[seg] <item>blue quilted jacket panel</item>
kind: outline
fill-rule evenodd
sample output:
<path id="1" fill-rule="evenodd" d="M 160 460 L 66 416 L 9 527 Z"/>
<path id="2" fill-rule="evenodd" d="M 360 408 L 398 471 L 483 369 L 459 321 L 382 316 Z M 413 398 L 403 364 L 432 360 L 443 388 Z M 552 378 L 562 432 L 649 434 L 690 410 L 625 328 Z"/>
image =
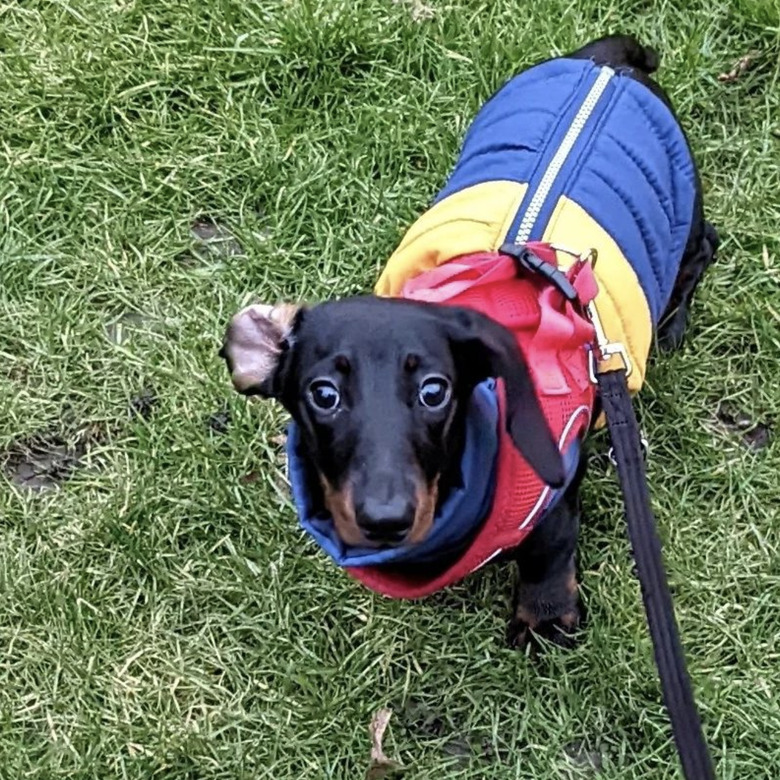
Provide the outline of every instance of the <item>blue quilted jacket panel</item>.
<path id="1" fill-rule="evenodd" d="M 637 274 L 655 325 L 668 303 L 691 226 L 696 187 L 694 165 L 683 133 L 669 108 L 646 87 L 624 73 L 607 71 L 611 76 L 592 107 L 584 126 L 576 133 L 577 121 L 603 68 L 589 61 L 559 59 L 543 63 L 511 79 L 481 109 L 468 131 L 458 163 L 436 201 L 471 186 L 490 181 L 509 180 L 530 184 L 509 237 L 513 239 L 521 218 L 567 138 L 577 135 L 543 204 L 528 240 L 539 240 L 561 195 L 576 202 L 611 235 Z"/>

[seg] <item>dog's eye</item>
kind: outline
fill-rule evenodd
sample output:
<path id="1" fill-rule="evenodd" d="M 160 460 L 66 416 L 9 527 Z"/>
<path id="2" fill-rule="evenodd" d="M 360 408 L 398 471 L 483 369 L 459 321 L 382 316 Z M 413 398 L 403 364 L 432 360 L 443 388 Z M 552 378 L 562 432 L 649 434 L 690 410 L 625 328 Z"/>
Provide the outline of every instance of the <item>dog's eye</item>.
<path id="1" fill-rule="evenodd" d="M 308 393 L 311 404 L 317 409 L 321 411 L 332 411 L 336 409 L 340 402 L 340 395 L 338 389 L 332 381 L 324 379 L 319 379 L 314 381 L 310 384 Z"/>
<path id="2" fill-rule="evenodd" d="M 450 384 L 446 378 L 439 376 L 429 376 L 424 379 L 420 386 L 418 396 L 421 404 L 431 410 L 438 410 L 445 406 L 450 399 L 451 393 Z"/>

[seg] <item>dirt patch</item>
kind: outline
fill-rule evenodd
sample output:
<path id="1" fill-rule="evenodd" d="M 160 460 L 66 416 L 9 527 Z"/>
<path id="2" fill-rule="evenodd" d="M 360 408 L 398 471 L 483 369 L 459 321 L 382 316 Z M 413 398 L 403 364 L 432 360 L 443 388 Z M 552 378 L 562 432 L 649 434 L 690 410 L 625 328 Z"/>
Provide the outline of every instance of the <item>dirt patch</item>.
<path id="1" fill-rule="evenodd" d="M 564 747 L 564 754 L 568 763 L 579 771 L 578 776 L 599 774 L 603 767 L 603 757 L 601 752 L 589 748 L 585 741 L 579 740 L 575 740 Z"/>
<path id="2" fill-rule="evenodd" d="M 57 436 L 41 436 L 16 444 L 0 456 L 3 470 L 13 484 L 23 489 L 35 492 L 41 492 L 55 489 L 68 479 L 81 464 L 88 448 L 85 441 L 69 443 Z"/>
<path id="3" fill-rule="evenodd" d="M 150 317 L 139 312 L 133 311 L 128 311 L 120 314 L 113 318 L 105 327 L 106 337 L 113 343 L 119 345 L 126 343 L 132 333 L 148 328 L 152 320 Z"/>
<path id="4" fill-rule="evenodd" d="M 215 434 L 220 435 L 226 434 L 231 422 L 231 416 L 230 412 L 226 407 L 207 416 L 205 420 L 205 425 L 208 431 Z"/>
<path id="5" fill-rule="evenodd" d="M 743 446 L 754 451 L 758 451 L 768 446 L 771 440 L 771 423 L 767 421 L 758 421 L 729 403 L 724 402 L 719 405 L 715 416 L 717 428 L 733 435 L 738 435 Z"/>
<path id="6" fill-rule="evenodd" d="M 474 761 L 500 761 L 500 757 L 495 755 L 489 741 L 459 727 L 446 715 L 438 713 L 421 702 L 410 701 L 400 708 L 401 725 L 409 734 L 413 734 L 416 738 L 426 738 L 441 741 L 441 750 L 444 755 L 455 760 L 458 765 L 466 765 Z"/>
<path id="7" fill-rule="evenodd" d="M 131 418 L 140 418 L 144 420 L 149 420 L 158 402 L 158 400 L 154 392 L 148 388 L 143 388 L 139 394 L 130 399 L 128 410 Z"/>
<path id="8" fill-rule="evenodd" d="M 243 248 L 231 231 L 207 215 L 203 215 L 195 220 L 191 227 L 191 232 L 194 242 L 191 252 L 194 258 L 203 262 L 220 258 L 239 256 L 246 254 Z"/>

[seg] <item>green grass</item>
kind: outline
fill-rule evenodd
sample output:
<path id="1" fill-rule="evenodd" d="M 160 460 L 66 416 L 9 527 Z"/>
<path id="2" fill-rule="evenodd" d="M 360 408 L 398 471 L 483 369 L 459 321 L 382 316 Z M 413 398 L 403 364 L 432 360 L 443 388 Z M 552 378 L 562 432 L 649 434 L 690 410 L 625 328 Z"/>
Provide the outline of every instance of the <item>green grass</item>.
<path id="1" fill-rule="evenodd" d="M 663 51 L 662 81 L 679 107 L 702 167 L 708 212 L 724 237 L 720 259 L 701 289 L 689 344 L 653 370 L 639 406 L 652 443 L 651 478 L 683 639 L 719 778 L 780 777 L 780 449 L 775 441 L 753 453 L 714 416 L 721 400 L 756 423 L 777 421 L 780 410 L 780 6 L 776 0 L 599 3 L 594 0 L 429 0 L 433 18 L 419 18 L 420 2 L 360 1 L 27 0 L 0 5 L 0 442 L 6 466 L 0 481 L 0 778 L 361 779 L 369 759 L 368 723 L 378 707 L 394 708 L 385 749 L 406 766 L 405 778 L 668 778 L 678 773 L 625 536 L 614 476 L 596 463 L 588 480 L 581 560 L 589 623 L 580 647 L 531 661 L 501 645 L 511 590 L 511 569 L 491 568 L 432 601 L 414 605 L 381 600 L 347 579 L 299 534 L 283 480 L 280 409 L 235 398 L 215 352 L 226 320 L 249 297 L 319 299 L 368 290 L 387 255 L 445 178 L 468 120 L 493 90 L 518 69 L 610 30 L 635 31 Z M 25 455 L 20 444 L 59 447 L 61 487 L 33 492 L 10 479 Z M 734 84 L 716 79 L 748 51 L 757 56 Z M 198 242 L 191 226 L 209 218 L 225 241 Z"/>

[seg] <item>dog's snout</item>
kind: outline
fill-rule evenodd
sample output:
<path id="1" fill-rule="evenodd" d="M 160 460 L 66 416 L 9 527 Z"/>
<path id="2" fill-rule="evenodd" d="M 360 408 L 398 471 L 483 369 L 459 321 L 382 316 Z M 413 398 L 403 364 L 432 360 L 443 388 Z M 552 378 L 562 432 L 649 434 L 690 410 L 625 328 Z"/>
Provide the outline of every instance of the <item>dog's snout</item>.
<path id="1" fill-rule="evenodd" d="M 397 544 L 403 541 L 412 527 L 415 519 L 415 505 L 401 495 L 387 500 L 380 500 L 368 498 L 356 507 L 356 518 L 359 526 L 370 541 L 392 544 Z"/>

